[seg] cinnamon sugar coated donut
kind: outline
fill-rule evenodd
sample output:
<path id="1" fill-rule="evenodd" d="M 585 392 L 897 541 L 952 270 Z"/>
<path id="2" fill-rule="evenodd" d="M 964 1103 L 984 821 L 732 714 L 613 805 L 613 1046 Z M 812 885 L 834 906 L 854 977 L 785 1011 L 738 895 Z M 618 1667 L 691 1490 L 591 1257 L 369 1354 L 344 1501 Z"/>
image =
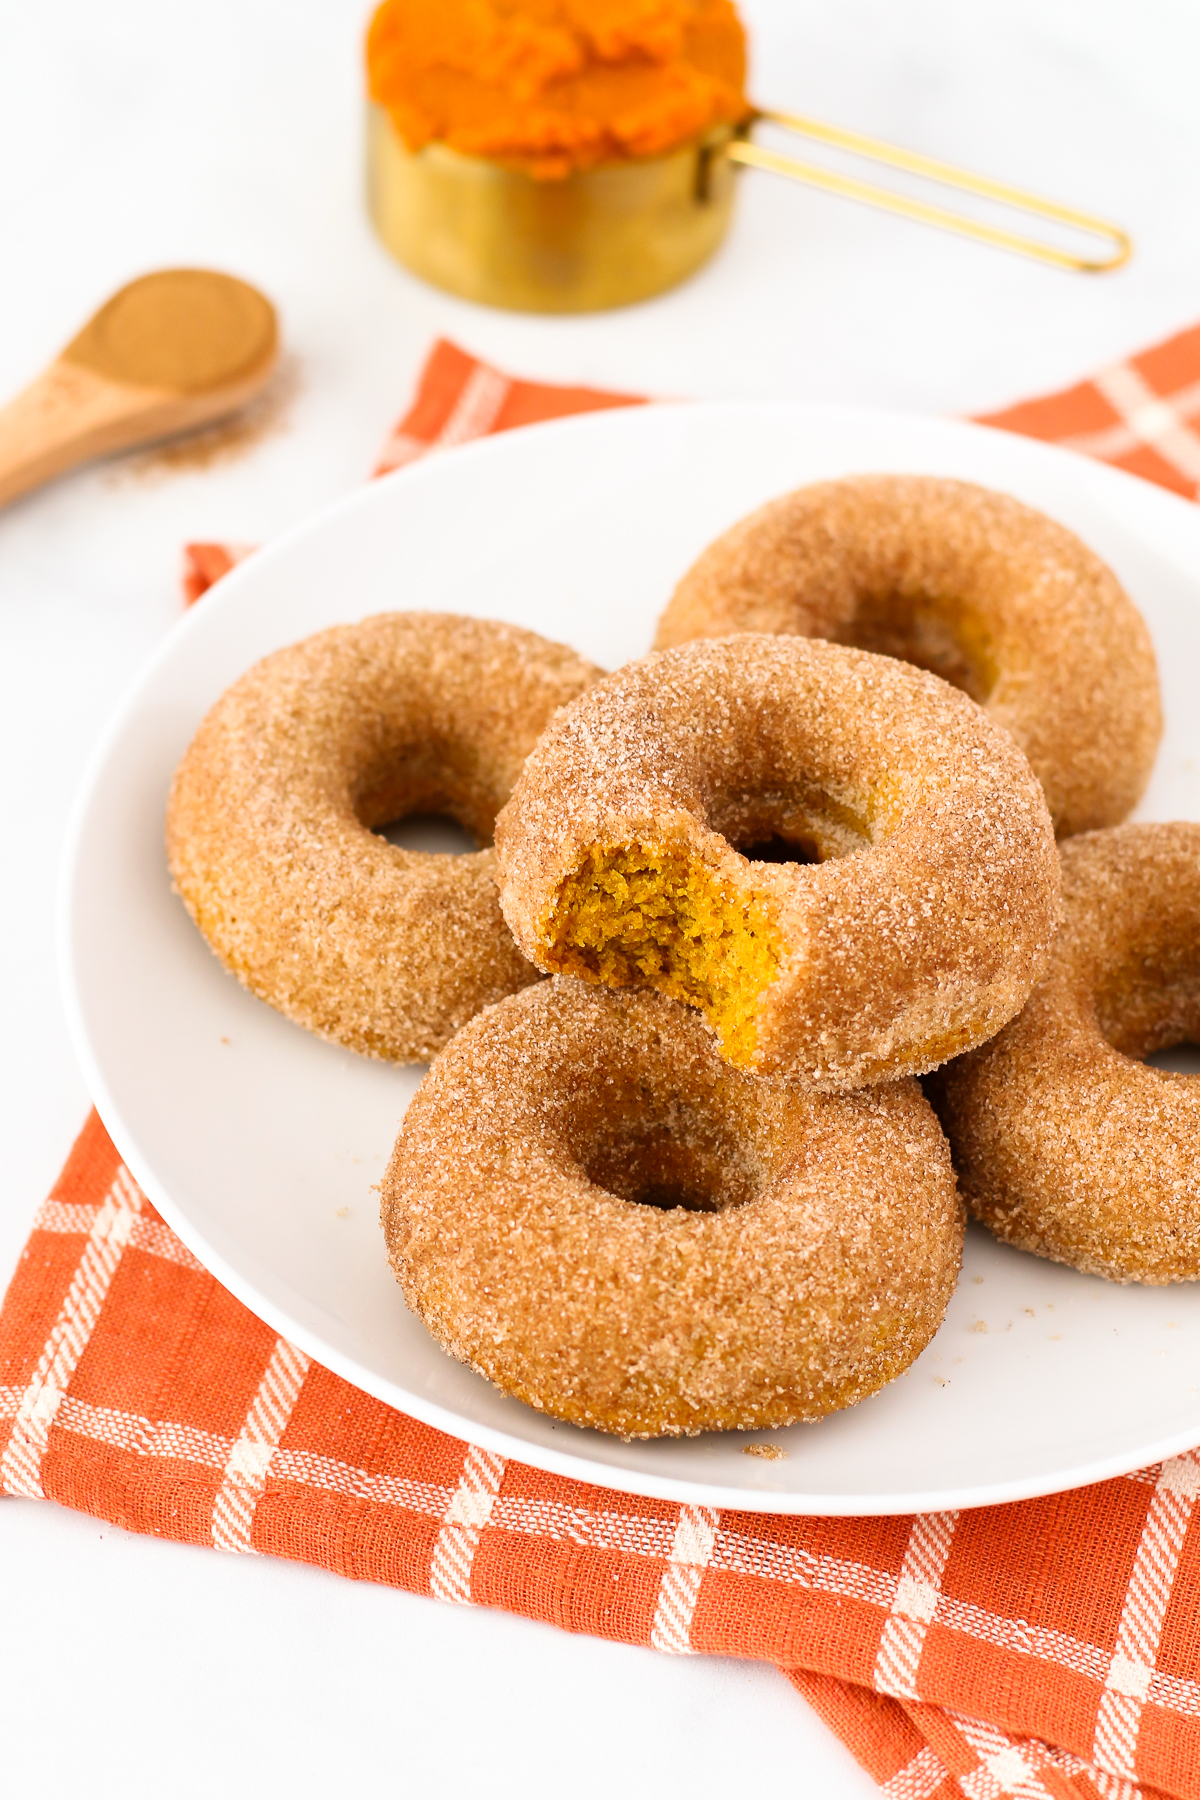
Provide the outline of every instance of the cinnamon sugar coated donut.
<path id="1" fill-rule="evenodd" d="M 175 774 L 166 817 L 168 857 L 174 884 L 218 958 L 254 993 L 298 1023 L 359 1052 L 400 1062 L 428 1058 L 480 1008 L 538 978 L 512 941 L 496 904 L 493 849 L 455 857 L 396 849 L 371 829 L 417 811 L 450 814 L 485 846 L 528 752 L 558 706 L 577 695 L 602 673 L 568 649 L 511 626 L 445 614 L 396 612 L 333 628 L 265 658 L 232 686 L 209 713 Z"/>
<path id="2" fill-rule="evenodd" d="M 703 1010 L 730 1062 L 766 1075 L 805 1078 L 832 1092 L 928 1069 L 994 1034 L 1019 1010 L 1043 968 L 1057 917 L 1059 870 L 1051 824 L 1041 790 L 1013 741 L 967 698 L 933 676 L 888 658 L 798 637 L 745 636 L 691 643 L 628 665 L 578 698 L 547 728 L 496 824 L 503 912 L 522 951 L 542 968 L 616 986 L 652 986 Z M 750 854 L 779 839 L 814 861 L 781 865 Z"/>
<path id="3" fill-rule="evenodd" d="M 438 1058 L 408 1109 L 382 1188 L 382 1218 L 392 1265 L 408 1301 L 443 1347 L 508 1393 L 557 1418 L 634 1438 L 768 1427 L 821 1416 L 872 1394 L 911 1364 L 941 1323 L 961 1262 L 962 1216 L 945 1142 L 915 1081 L 836 1098 L 756 1080 L 724 1064 L 698 1017 L 657 994 L 616 994 L 561 978 L 526 990 L 479 1014 Z"/>
<path id="4" fill-rule="evenodd" d="M 936 672 L 966 692 L 1012 733 L 1042 784 L 1060 837 L 1120 822 L 1137 802 L 1149 778 L 1163 726 L 1156 666 L 1149 630 L 1109 568 L 1066 528 L 1009 496 L 953 480 L 912 475 L 875 475 L 819 483 L 779 498 L 739 522 L 707 548 L 680 582 L 659 624 L 655 647 L 744 632 L 789 633 L 832 640 L 900 658 Z"/>
<path id="5" fill-rule="evenodd" d="M 931 1084 L 971 1210 L 998 1236 L 1023 1249 L 1113 1280 L 1159 1284 L 1200 1278 L 1200 1077 L 1157 1070 L 1139 1059 L 1180 1042 L 1200 1043 L 1200 824 L 1135 824 L 1078 838 L 1062 847 L 1065 922 L 1053 948 L 1050 968 L 1021 1014 L 994 1041 L 941 1071 Z"/>

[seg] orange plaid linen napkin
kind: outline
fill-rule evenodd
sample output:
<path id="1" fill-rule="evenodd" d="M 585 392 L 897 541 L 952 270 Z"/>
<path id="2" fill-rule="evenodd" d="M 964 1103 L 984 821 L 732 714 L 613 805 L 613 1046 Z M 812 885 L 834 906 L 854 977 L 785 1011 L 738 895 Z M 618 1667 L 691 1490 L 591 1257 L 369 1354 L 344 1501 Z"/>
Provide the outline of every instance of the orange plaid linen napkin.
<path id="1" fill-rule="evenodd" d="M 47 1497 L 131 1529 L 232 1551 L 279 1555 L 462 1604 L 480 1604 L 666 1652 L 732 1655 L 774 1661 L 894 1800 L 1149 1800 L 1157 1793 L 1200 1799 L 1200 1521 L 1190 1528 L 1200 1488 L 1200 1451 L 1089 1489 L 996 1509 L 882 1519 L 790 1518 L 660 1503 L 547 1475 L 445 1436 L 362 1394 L 282 1340 L 225 1292 L 157 1217 L 93 1113 L 35 1224 L 0 1314 L 0 1485 L 7 1494 Z M 1200 477 L 1200 327 L 1068 392 L 991 417 L 988 422 L 1080 447 L 1196 498 Z M 492 431 L 570 412 L 637 402 L 633 398 L 514 381 L 444 342 L 434 349 L 413 407 L 387 444 L 382 469 Z M 186 580 L 193 599 L 239 559 L 236 546 L 190 545 Z"/>

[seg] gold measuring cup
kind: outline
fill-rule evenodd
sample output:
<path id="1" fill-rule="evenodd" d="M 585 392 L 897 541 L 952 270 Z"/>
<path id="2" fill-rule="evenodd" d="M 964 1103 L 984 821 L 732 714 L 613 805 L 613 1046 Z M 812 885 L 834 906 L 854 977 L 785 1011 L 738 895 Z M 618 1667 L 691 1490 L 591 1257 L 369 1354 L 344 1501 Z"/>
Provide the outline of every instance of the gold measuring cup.
<path id="1" fill-rule="evenodd" d="M 737 165 L 761 167 L 824 190 L 1071 270 L 1102 273 L 1127 262 L 1133 246 L 1122 229 L 1088 214 L 860 134 L 791 114 L 758 109 L 743 126 L 717 128 L 696 141 L 653 158 L 610 164 L 549 181 L 433 143 L 409 152 L 384 107 L 371 103 L 368 121 L 368 206 L 377 232 L 397 260 L 432 284 L 473 301 L 517 310 L 562 313 L 598 310 L 645 299 L 677 284 L 701 266 L 718 247 L 731 221 Z M 1107 248 L 1089 256 L 787 156 L 754 143 L 750 132 L 759 121 L 1102 240 Z"/>

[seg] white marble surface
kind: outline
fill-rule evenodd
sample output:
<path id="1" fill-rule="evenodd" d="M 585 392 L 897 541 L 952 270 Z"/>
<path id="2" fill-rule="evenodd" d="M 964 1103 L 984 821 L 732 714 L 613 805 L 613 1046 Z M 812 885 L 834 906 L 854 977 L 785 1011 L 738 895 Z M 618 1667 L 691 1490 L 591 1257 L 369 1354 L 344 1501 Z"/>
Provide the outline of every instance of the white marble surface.
<path id="1" fill-rule="evenodd" d="M 114 286 L 149 267 L 208 262 L 247 275 L 277 298 L 302 382 L 289 427 L 239 462 L 152 480 L 117 465 L 82 473 L 0 515 L 0 767 L 5 853 L 0 1099 L 8 1166 L 0 1203 L 0 1278 L 5 1278 L 88 1104 L 61 1022 L 53 954 L 53 898 L 61 824 L 89 747 L 121 687 L 178 614 L 178 546 L 185 537 L 265 538 L 363 478 L 433 336 L 445 334 L 517 371 L 667 394 L 844 399 L 929 411 L 977 412 L 1062 383 L 1200 317 L 1199 13 L 1193 0 L 787 0 L 745 0 L 756 43 L 754 93 L 763 101 L 823 115 L 1112 214 L 1135 231 L 1139 256 L 1125 273 L 1097 280 L 1060 275 L 750 174 L 728 249 L 698 280 L 652 305 L 588 319 L 547 320 L 488 313 L 423 289 L 386 260 L 360 212 L 359 0 L 210 0 L 204 8 L 65 0 L 55 7 L 9 7 L 0 23 L 0 229 L 5 268 L 0 394 L 22 386 Z M 708 1795 L 741 1787 L 852 1800 L 875 1790 L 773 1670 L 658 1656 L 274 1563 L 151 1542 L 35 1502 L 0 1505 L 0 1665 L 11 1789 L 23 1796 L 325 1795 L 332 1792 L 468 1794 L 484 1779 L 502 1795 Z"/>

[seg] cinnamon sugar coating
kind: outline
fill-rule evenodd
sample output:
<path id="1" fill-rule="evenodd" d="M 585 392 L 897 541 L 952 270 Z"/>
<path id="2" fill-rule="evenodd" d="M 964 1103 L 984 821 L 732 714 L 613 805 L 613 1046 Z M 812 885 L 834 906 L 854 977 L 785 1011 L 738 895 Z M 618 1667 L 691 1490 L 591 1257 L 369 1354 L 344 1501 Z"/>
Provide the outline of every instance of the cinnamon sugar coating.
<path id="1" fill-rule="evenodd" d="M 1057 918 L 1059 870 L 1052 829 L 1041 789 L 1011 738 L 966 697 L 935 677 L 895 660 L 816 640 L 750 635 L 690 643 L 628 665 L 575 700 L 543 734 L 496 825 L 502 908 L 520 948 L 540 967 L 618 986 L 654 986 L 703 1009 L 728 1058 L 754 1071 L 842 1091 L 928 1069 L 995 1034 L 1020 1008 L 1043 969 Z M 818 861 L 781 864 L 741 854 L 776 837 Z"/>
<path id="2" fill-rule="evenodd" d="M 724 1064 L 697 1015 L 654 993 L 617 994 L 561 978 L 525 990 L 478 1015 L 439 1056 L 407 1111 L 382 1188 L 382 1219 L 391 1261 L 406 1298 L 444 1348 L 505 1391 L 555 1417 L 632 1438 L 769 1427 L 821 1416 L 868 1396 L 908 1366 L 937 1330 L 954 1286 L 961 1256 L 962 1215 L 945 1141 L 915 1081 L 836 1098 L 754 1079 Z"/>
<path id="3" fill-rule="evenodd" d="M 534 742 L 558 706 L 577 695 L 602 673 L 568 649 L 511 626 L 446 614 L 395 613 L 328 630 L 265 658 L 230 688 L 205 719 L 175 774 L 167 812 L 167 850 L 174 885 L 217 956 L 251 991 L 298 1023 L 359 1052 L 396 1061 L 425 1060 L 482 1007 L 538 978 L 512 941 L 496 903 L 493 849 L 455 857 L 394 848 L 371 829 L 417 811 L 450 814 L 484 844 Z"/>
<path id="4" fill-rule="evenodd" d="M 1059 837 L 1118 823 L 1133 808 L 1147 784 L 1161 734 L 1162 715 L 1154 650 L 1145 623 L 1109 568 L 1068 529 L 1008 496 L 947 478 L 878 474 L 820 483 L 781 497 L 740 521 L 708 547 L 680 582 L 660 621 L 655 647 L 749 631 L 816 636 L 905 659 L 940 675 L 965 691 L 1013 734 L 1043 785 Z"/>
<path id="5" fill-rule="evenodd" d="M 1046 973 L 1023 1012 L 992 1042 L 940 1071 L 928 1086 L 948 1133 L 968 1206 L 999 1237 L 1023 1249 L 1114 1281 L 1158 1284 L 1200 1278 L 1200 1076 L 1161 1071 L 1139 1060 L 1156 1050 L 1200 1039 L 1200 824 L 1131 825 L 1074 839 L 1062 847 L 1065 919 Z"/>

